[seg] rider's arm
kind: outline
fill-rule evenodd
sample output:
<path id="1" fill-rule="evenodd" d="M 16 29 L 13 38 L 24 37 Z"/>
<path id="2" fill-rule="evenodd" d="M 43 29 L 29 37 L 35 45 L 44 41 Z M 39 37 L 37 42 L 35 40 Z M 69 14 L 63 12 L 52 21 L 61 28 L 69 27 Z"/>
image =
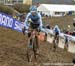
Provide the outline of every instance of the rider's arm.
<path id="1" fill-rule="evenodd" d="M 28 22 L 27 24 L 30 14 L 32 13 L 28 13 L 25 20 L 24 25 L 25 27 L 29 27 L 27 26 Z"/>
<path id="2" fill-rule="evenodd" d="M 24 28 L 22 28 L 22 31 L 25 36 L 25 30 L 29 28 L 28 24 L 27 26 L 28 22 L 27 24 L 30 14 L 29 12 L 25 19 L 24 26 Z"/>

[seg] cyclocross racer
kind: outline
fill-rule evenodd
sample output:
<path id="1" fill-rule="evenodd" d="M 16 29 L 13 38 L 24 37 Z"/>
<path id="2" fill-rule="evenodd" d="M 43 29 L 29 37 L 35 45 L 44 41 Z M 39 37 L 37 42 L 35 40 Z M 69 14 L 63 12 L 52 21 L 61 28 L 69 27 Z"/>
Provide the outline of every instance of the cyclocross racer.
<path id="1" fill-rule="evenodd" d="M 37 7 L 35 6 L 31 6 L 30 9 L 30 11 L 27 16 L 25 20 L 25 24 L 24 22 L 25 26 L 26 27 L 24 28 L 29 29 L 30 25 L 31 27 L 31 28 L 35 29 L 38 28 L 42 28 L 42 19 L 40 14 L 37 10 Z M 30 20 L 31 18 L 31 23 L 28 22 L 28 20 Z"/>
<path id="2" fill-rule="evenodd" d="M 55 25 L 54 30 L 53 28 L 54 35 L 55 33 L 55 37 L 56 39 L 58 35 L 59 37 L 60 31 L 60 30 L 58 26 L 59 25 Z"/>
<path id="3" fill-rule="evenodd" d="M 40 14 L 37 10 L 37 7 L 35 6 L 31 6 L 30 9 L 30 11 L 27 15 L 26 20 L 25 18 L 24 28 L 27 29 L 31 29 L 29 28 L 34 29 L 38 29 L 38 27 L 41 31 L 42 25 L 42 18 Z M 28 32 L 28 36 L 30 43 L 31 43 L 31 38 L 30 40 L 31 34 L 31 32 Z M 37 43 L 38 45 L 38 41 L 37 39 Z M 30 44 L 30 45 L 31 45 L 31 44 Z"/>

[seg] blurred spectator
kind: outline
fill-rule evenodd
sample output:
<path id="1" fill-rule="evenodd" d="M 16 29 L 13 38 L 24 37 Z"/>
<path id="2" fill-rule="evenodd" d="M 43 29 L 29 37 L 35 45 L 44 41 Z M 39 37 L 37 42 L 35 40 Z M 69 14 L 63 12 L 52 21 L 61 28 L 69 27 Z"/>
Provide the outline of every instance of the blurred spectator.
<path id="1" fill-rule="evenodd" d="M 13 18 L 17 19 L 16 13 L 13 13 L 12 17 L 13 15 Z"/>
<path id="2" fill-rule="evenodd" d="M 73 31 L 72 36 L 75 36 L 75 31 Z"/>
<path id="3" fill-rule="evenodd" d="M 75 28 L 75 22 L 74 20 L 73 25 Z"/>
<path id="4" fill-rule="evenodd" d="M 72 61 L 74 64 L 74 66 L 75 66 L 75 59 L 74 57 Z"/>
<path id="5" fill-rule="evenodd" d="M 68 31 L 67 34 L 70 35 L 70 31 Z"/>
<path id="6" fill-rule="evenodd" d="M 73 18 L 73 25 L 75 28 L 75 18 Z"/>
<path id="7" fill-rule="evenodd" d="M 65 33 L 66 34 L 71 35 L 71 32 L 67 30 Z"/>
<path id="8" fill-rule="evenodd" d="M 23 22 L 25 21 L 25 14 L 21 14 L 20 17 L 20 21 Z"/>
<path id="9" fill-rule="evenodd" d="M 50 29 L 50 25 L 48 23 L 46 26 L 47 29 Z"/>
<path id="10" fill-rule="evenodd" d="M 14 16 L 12 17 L 16 19 L 17 18 L 15 14 Z"/>

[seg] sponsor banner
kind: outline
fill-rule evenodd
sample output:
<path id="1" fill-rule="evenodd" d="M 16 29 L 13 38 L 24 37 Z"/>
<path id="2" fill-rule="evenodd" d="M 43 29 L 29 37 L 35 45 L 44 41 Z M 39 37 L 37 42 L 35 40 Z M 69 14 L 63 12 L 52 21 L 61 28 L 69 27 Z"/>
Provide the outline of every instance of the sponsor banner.
<path id="1" fill-rule="evenodd" d="M 11 16 L 4 13 L 0 13 L 0 26 L 7 27 L 5 28 L 10 28 L 14 30 L 16 30 L 20 32 L 22 31 L 21 24 L 21 22 L 11 17 Z"/>

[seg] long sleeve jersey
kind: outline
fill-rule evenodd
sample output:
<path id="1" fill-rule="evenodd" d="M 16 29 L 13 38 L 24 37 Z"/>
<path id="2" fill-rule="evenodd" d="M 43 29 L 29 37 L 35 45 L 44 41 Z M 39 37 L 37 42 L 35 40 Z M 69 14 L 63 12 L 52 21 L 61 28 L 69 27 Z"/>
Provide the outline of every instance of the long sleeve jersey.
<path id="1" fill-rule="evenodd" d="M 41 13 L 38 13 L 34 16 L 33 17 L 31 13 L 32 12 L 28 13 L 26 18 L 25 21 L 24 25 L 28 27 L 29 26 L 28 21 L 30 17 L 31 19 L 33 22 L 33 23 L 38 24 L 39 23 L 41 27 L 42 25 L 42 18 L 40 14 Z M 36 21 L 35 22 L 35 20 L 36 20 Z"/>

